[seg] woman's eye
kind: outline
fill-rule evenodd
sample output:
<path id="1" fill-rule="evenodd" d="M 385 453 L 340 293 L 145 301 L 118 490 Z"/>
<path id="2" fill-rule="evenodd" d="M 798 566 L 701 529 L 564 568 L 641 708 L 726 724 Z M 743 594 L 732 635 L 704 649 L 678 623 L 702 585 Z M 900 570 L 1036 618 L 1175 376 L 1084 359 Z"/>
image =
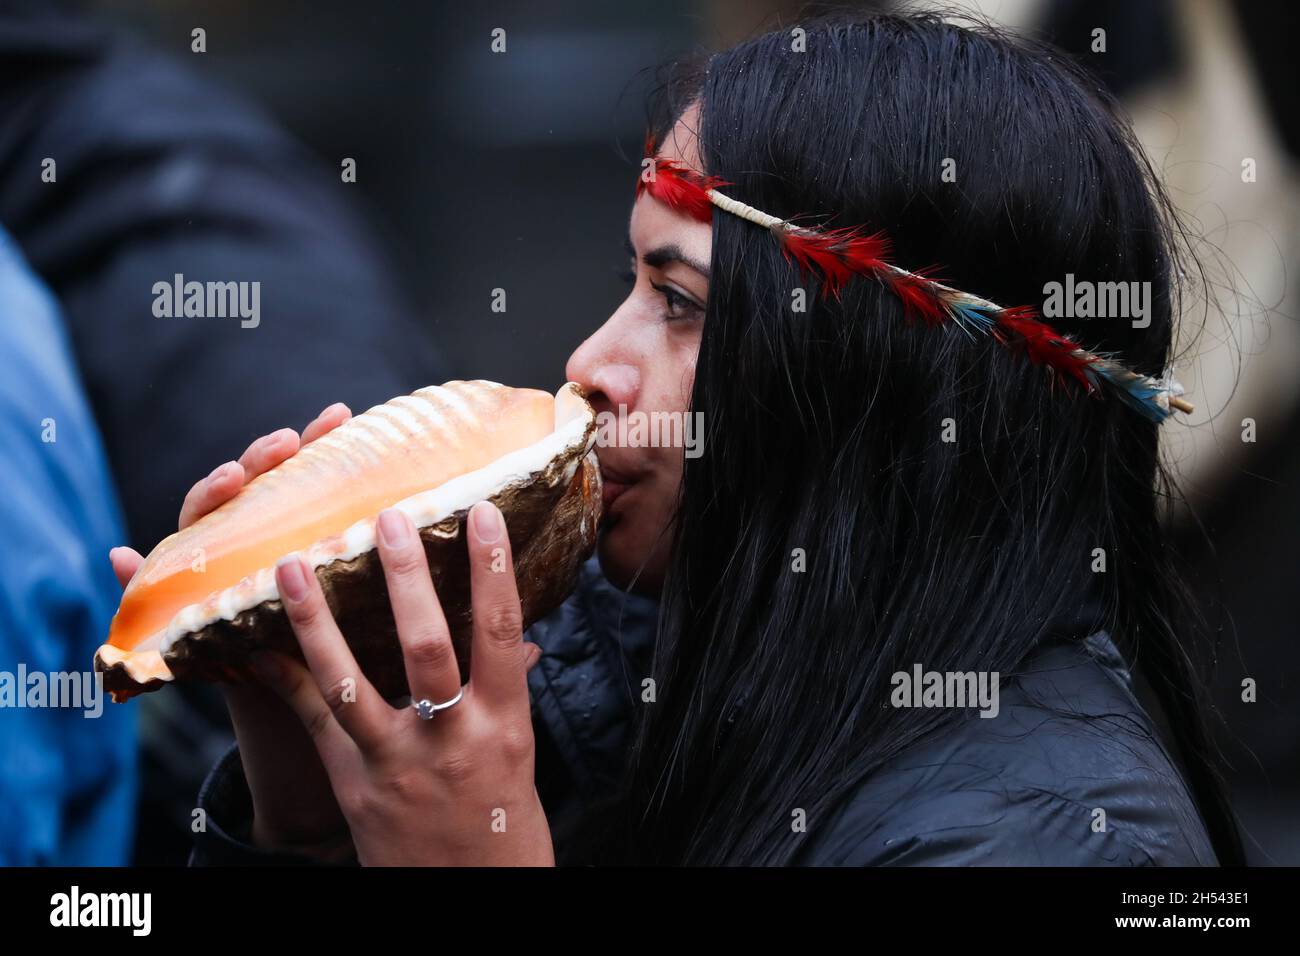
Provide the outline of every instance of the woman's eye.
<path id="1" fill-rule="evenodd" d="M 664 297 L 667 308 L 667 319 L 681 319 L 692 318 L 701 312 L 700 306 L 671 287 L 651 282 L 651 286 Z"/>

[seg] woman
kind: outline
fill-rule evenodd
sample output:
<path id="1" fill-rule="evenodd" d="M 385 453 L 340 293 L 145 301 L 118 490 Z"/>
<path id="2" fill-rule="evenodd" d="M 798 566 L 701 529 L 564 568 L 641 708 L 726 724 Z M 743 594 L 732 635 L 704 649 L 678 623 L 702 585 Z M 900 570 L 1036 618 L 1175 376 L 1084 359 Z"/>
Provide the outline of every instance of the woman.
<path id="1" fill-rule="evenodd" d="M 326 861 L 537 864 L 572 861 L 752 864 L 892 863 L 1207 864 L 1240 860 L 1240 847 L 1208 753 L 1204 697 L 1179 618 L 1186 604 L 1158 520 L 1158 425 L 1126 395 L 1083 393 L 1092 373 L 1050 364 L 1014 311 L 969 313 L 971 328 L 942 327 L 919 269 L 939 262 L 945 285 L 999 304 L 1042 304 L 1048 282 L 1124 282 L 1152 292 L 1145 317 L 1051 320 L 1055 329 L 1149 377 L 1166 368 L 1176 312 L 1171 215 L 1151 172 L 1106 94 L 1048 50 L 927 17 L 874 17 L 807 24 L 805 39 L 777 31 L 676 71 L 653 107 L 653 155 L 631 213 L 632 286 L 625 302 L 570 358 L 567 371 L 601 410 L 702 412 L 704 455 L 687 461 L 679 448 L 602 448 L 608 515 L 597 554 L 608 582 L 659 599 L 652 663 L 643 663 L 651 624 L 620 622 L 606 583 L 592 574 L 564 609 L 522 638 L 512 576 L 486 573 L 486 556 L 504 537 L 496 509 L 476 505 L 467 538 L 475 567 L 473 677 L 460 700 L 426 722 L 361 688 L 344 703 L 339 678 L 356 672 L 311 575 L 287 559 L 276 576 L 309 665 L 264 660 L 264 683 L 227 689 L 239 743 L 204 786 L 209 820 L 195 862 L 256 857 Z M 393 511 L 381 518 L 381 551 L 415 698 L 448 703 L 460 693 L 444 624 L 409 525 Z M 181 514 L 183 526 L 295 451 L 300 439 L 289 430 L 268 437 L 193 489 Z M 833 267 L 804 268 L 786 227 L 761 228 L 763 213 L 851 236 L 871 264 L 837 280 Z M 972 673 L 999 692 L 980 712 L 905 690 L 909 678 Z M 335 406 L 303 432 L 307 442 L 347 417 Z M 878 229 L 909 278 L 882 266 Z M 139 558 L 121 550 L 114 561 L 125 581 Z M 728 212 L 707 189 L 745 203 Z"/>

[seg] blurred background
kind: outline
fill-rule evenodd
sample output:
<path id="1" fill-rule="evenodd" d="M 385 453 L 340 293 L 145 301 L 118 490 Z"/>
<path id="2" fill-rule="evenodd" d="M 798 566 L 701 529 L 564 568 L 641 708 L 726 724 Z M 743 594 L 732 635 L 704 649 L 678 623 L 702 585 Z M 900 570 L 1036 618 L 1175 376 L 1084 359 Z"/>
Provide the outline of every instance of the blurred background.
<path id="1" fill-rule="evenodd" d="M 0 225 L 62 309 L 72 366 L 83 385 L 119 500 L 123 539 L 144 553 L 171 530 L 188 486 L 263 433 L 288 424 L 299 428 L 328 403 L 345 399 L 357 410 L 425 384 L 463 376 L 555 389 L 570 350 L 611 312 L 623 294 L 624 237 L 654 67 L 677 55 L 786 25 L 829 5 L 709 0 L 431 3 L 262 0 L 98 0 L 70 3 L 0 1 Z M 1221 739 L 1250 857 L 1259 865 L 1300 862 L 1300 628 L 1287 602 L 1299 584 L 1300 344 L 1295 295 L 1299 209 L 1294 5 L 1224 0 L 992 0 L 944 5 L 1047 38 L 1080 59 L 1121 98 L 1180 210 L 1211 284 L 1190 289 L 1179 376 L 1196 400 L 1197 414 L 1165 429 L 1191 508 L 1178 517 L 1180 549 L 1220 643 L 1215 692 L 1226 723 Z M 218 695 L 192 687 L 132 702 L 138 726 L 113 731 L 141 747 L 108 763 L 82 794 L 45 797 L 85 802 L 104 781 L 134 780 L 128 857 L 139 864 L 184 862 L 199 780 L 231 738 Z M 161 340 L 149 289 L 179 271 L 195 278 L 261 278 L 265 324 L 255 332 L 217 319 L 168 324 Z M 39 182 L 44 158 L 57 159 L 57 191 Z M 1257 701 L 1242 701 L 1242 679 L 1257 681 Z M 506 53 L 492 52 L 492 30 L 505 30 Z M 506 289 L 507 312 L 491 309 L 496 288 Z M 1254 420 L 1254 441 L 1243 441 L 1243 418 Z M 341 174 L 347 159 L 355 161 L 355 183 Z"/>

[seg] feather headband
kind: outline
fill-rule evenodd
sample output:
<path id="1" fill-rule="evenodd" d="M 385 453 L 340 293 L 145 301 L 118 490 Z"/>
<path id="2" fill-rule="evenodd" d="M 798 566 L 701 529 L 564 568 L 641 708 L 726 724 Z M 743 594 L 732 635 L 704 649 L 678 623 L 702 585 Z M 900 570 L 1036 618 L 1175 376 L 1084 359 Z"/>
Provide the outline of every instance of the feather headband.
<path id="1" fill-rule="evenodd" d="M 906 271 L 888 261 L 889 245 L 883 233 L 869 234 L 855 227 L 827 230 L 802 227 L 759 210 L 718 191 L 731 183 L 713 176 L 704 176 L 673 161 L 656 158 L 648 140 L 646 165 L 636 187 L 638 198 L 643 192 L 698 221 L 710 222 L 714 206 L 769 230 L 780 244 L 783 254 L 803 271 L 820 277 L 822 295 L 838 295 L 855 274 L 878 280 L 903 302 L 905 313 L 933 327 L 952 324 L 970 336 L 987 334 L 1006 347 L 1022 349 L 1031 361 L 1048 367 L 1060 381 L 1071 378 L 1081 383 L 1087 393 L 1109 391 L 1149 419 L 1160 424 L 1175 410 L 1190 414 L 1195 406 L 1180 397 L 1185 389 L 1168 374 L 1158 379 L 1130 370 L 1111 354 L 1089 351 L 1038 318 L 1036 310 L 1028 306 L 1004 307 L 937 282 L 923 273 Z"/>

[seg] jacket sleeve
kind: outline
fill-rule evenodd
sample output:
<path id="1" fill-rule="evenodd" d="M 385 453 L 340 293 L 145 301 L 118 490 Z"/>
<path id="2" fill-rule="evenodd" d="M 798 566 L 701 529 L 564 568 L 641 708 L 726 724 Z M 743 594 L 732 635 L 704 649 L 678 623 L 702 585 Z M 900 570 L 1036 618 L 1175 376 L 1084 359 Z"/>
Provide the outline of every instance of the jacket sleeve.
<path id="1" fill-rule="evenodd" d="M 1060 795 L 1032 789 L 1001 790 L 992 788 L 953 791 L 911 803 L 892 815 L 878 828 L 845 837 L 818 862 L 823 865 L 879 866 L 1153 866 L 1157 861 L 1123 828 L 1094 829 L 1091 809 Z"/>
<path id="2" fill-rule="evenodd" d="M 0 781 L 0 865 L 118 866 L 130 861 L 137 786 L 137 724 L 135 708 L 109 704 L 90 667 L 93 651 L 102 641 L 121 591 L 105 555 L 122 537 L 120 515 L 96 421 L 91 414 L 57 302 L 28 267 L 7 233 L 0 227 L 0 469 L 0 535 L 8 546 L 0 550 Z"/>
<path id="3" fill-rule="evenodd" d="M 259 848 L 251 843 L 251 830 L 253 815 L 252 802 L 237 744 L 233 744 L 219 760 L 205 779 L 199 793 L 198 808 L 202 811 L 201 828 L 196 831 L 189 866 L 245 865 L 283 865 L 290 866 L 325 865 L 316 860 L 296 853 Z M 356 860 L 352 860 L 339 865 L 356 865 Z"/>

